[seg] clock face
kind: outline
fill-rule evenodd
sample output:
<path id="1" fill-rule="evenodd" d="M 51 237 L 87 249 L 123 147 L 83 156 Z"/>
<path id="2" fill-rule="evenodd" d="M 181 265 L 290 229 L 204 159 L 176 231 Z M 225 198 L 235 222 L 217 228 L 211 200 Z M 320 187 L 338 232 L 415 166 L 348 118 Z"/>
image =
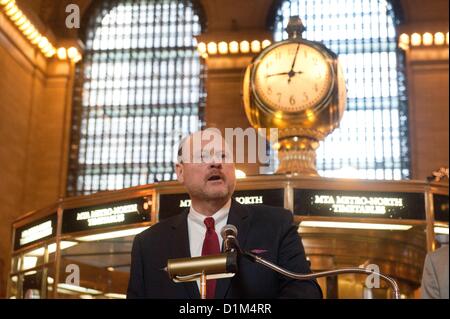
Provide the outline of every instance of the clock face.
<path id="1" fill-rule="evenodd" d="M 332 74 L 331 67 L 325 56 L 317 49 L 303 43 L 292 43 L 292 42 L 275 47 L 264 56 L 263 56 L 256 68 L 253 79 L 254 81 L 254 90 L 260 101 L 272 109 L 277 111 L 292 112 L 299 112 L 317 106 L 329 93 L 332 83 Z"/>

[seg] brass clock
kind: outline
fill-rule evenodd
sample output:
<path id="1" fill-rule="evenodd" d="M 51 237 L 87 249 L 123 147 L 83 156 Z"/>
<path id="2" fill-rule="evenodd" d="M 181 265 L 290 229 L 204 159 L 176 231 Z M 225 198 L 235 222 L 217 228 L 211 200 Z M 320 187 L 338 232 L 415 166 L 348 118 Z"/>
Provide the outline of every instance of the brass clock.
<path id="1" fill-rule="evenodd" d="M 254 128 L 278 128 L 278 153 L 280 161 L 279 173 L 288 172 L 294 172 L 312 175 L 317 175 L 315 163 L 315 151 L 321 141 L 338 126 L 344 112 L 346 101 L 346 90 L 344 76 L 337 55 L 322 44 L 302 38 L 304 27 L 300 19 L 296 16 L 291 18 L 286 29 L 289 35 L 289 39 L 275 43 L 263 50 L 246 69 L 243 84 L 243 101 L 247 117 Z"/>
<path id="2" fill-rule="evenodd" d="M 291 41 L 289 40 L 278 43 L 258 58 L 252 71 L 251 78 L 252 88 L 260 105 L 274 111 L 279 111 L 291 113 L 297 113 L 310 109 L 314 110 L 323 104 L 331 94 L 335 77 L 332 66 L 332 60 L 322 51 L 314 45 L 303 41 Z"/>

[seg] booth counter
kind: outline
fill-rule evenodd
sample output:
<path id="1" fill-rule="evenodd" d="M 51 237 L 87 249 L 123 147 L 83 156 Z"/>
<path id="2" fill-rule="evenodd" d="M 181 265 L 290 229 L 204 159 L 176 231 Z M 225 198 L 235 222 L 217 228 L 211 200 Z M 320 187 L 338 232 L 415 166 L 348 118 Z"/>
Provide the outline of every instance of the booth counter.
<path id="1" fill-rule="evenodd" d="M 426 253 L 433 250 L 442 243 L 448 243 L 448 183 L 430 183 L 422 181 L 385 181 L 337 179 L 283 175 L 249 177 L 238 180 L 234 198 L 243 205 L 260 204 L 284 207 L 292 212 L 313 271 L 320 271 L 353 266 L 377 267 L 382 272 L 394 278 L 399 284 L 403 299 L 417 297 Z M 182 185 L 176 182 L 163 182 L 121 190 L 101 192 L 91 195 L 63 199 L 47 207 L 29 213 L 14 221 L 12 234 L 11 267 L 8 283 L 8 298 L 125 298 L 128 281 L 132 241 L 136 234 L 166 218 L 178 214 L 190 205 L 189 198 Z M 391 291 L 381 282 L 378 288 L 369 287 L 364 275 L 342 275 L 338 277 L 319 278 L 319 282 L 326 298 L 389 298 Z"/>

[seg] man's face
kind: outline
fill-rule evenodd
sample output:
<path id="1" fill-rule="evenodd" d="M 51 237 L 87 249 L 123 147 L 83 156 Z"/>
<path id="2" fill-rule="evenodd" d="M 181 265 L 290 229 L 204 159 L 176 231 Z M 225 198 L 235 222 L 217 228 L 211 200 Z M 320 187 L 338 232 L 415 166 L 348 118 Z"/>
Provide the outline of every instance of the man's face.
<path id="1" fill-rule="evenodd" d="M 183 146 L 182 162 L 176 165 L 176 170 L 179 181 L 184 184 L 192 198 L 208 201 L 213 200 L 222 200 L 229 199 L 234 191 L 236 180 L 234 163 L 230 162 L 231 152 L 220 135 L 216 134 L 211 136 L 197 132 L 186 141 Z"/>

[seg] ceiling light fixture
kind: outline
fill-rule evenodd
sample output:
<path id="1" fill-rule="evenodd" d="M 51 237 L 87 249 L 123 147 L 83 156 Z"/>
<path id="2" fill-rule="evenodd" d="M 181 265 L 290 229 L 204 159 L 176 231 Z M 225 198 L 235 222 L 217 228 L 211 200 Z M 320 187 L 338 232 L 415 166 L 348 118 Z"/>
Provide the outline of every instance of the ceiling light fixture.
<path id="1" fill-rule="evenodd" d="M 26 38 L 34 45 L 38 48 L 45 57 L 50 58 L 54 57 L 58 52 L 55 47 L 48 38 L 42 35 L 32 23 L 25 14 L 18 6 L 15 0 L 0 0 L 0 10 L 2 6 L 5 14 L 24 36 Z M 83 58 L 79 51 L 75 47 L 70 57 L 68 54 L 64 59 L 61 59 L 60 55 L 56 56 L 61 60 L 65 60 L 68 58 L 74 63 L 78 62 Z"/>

